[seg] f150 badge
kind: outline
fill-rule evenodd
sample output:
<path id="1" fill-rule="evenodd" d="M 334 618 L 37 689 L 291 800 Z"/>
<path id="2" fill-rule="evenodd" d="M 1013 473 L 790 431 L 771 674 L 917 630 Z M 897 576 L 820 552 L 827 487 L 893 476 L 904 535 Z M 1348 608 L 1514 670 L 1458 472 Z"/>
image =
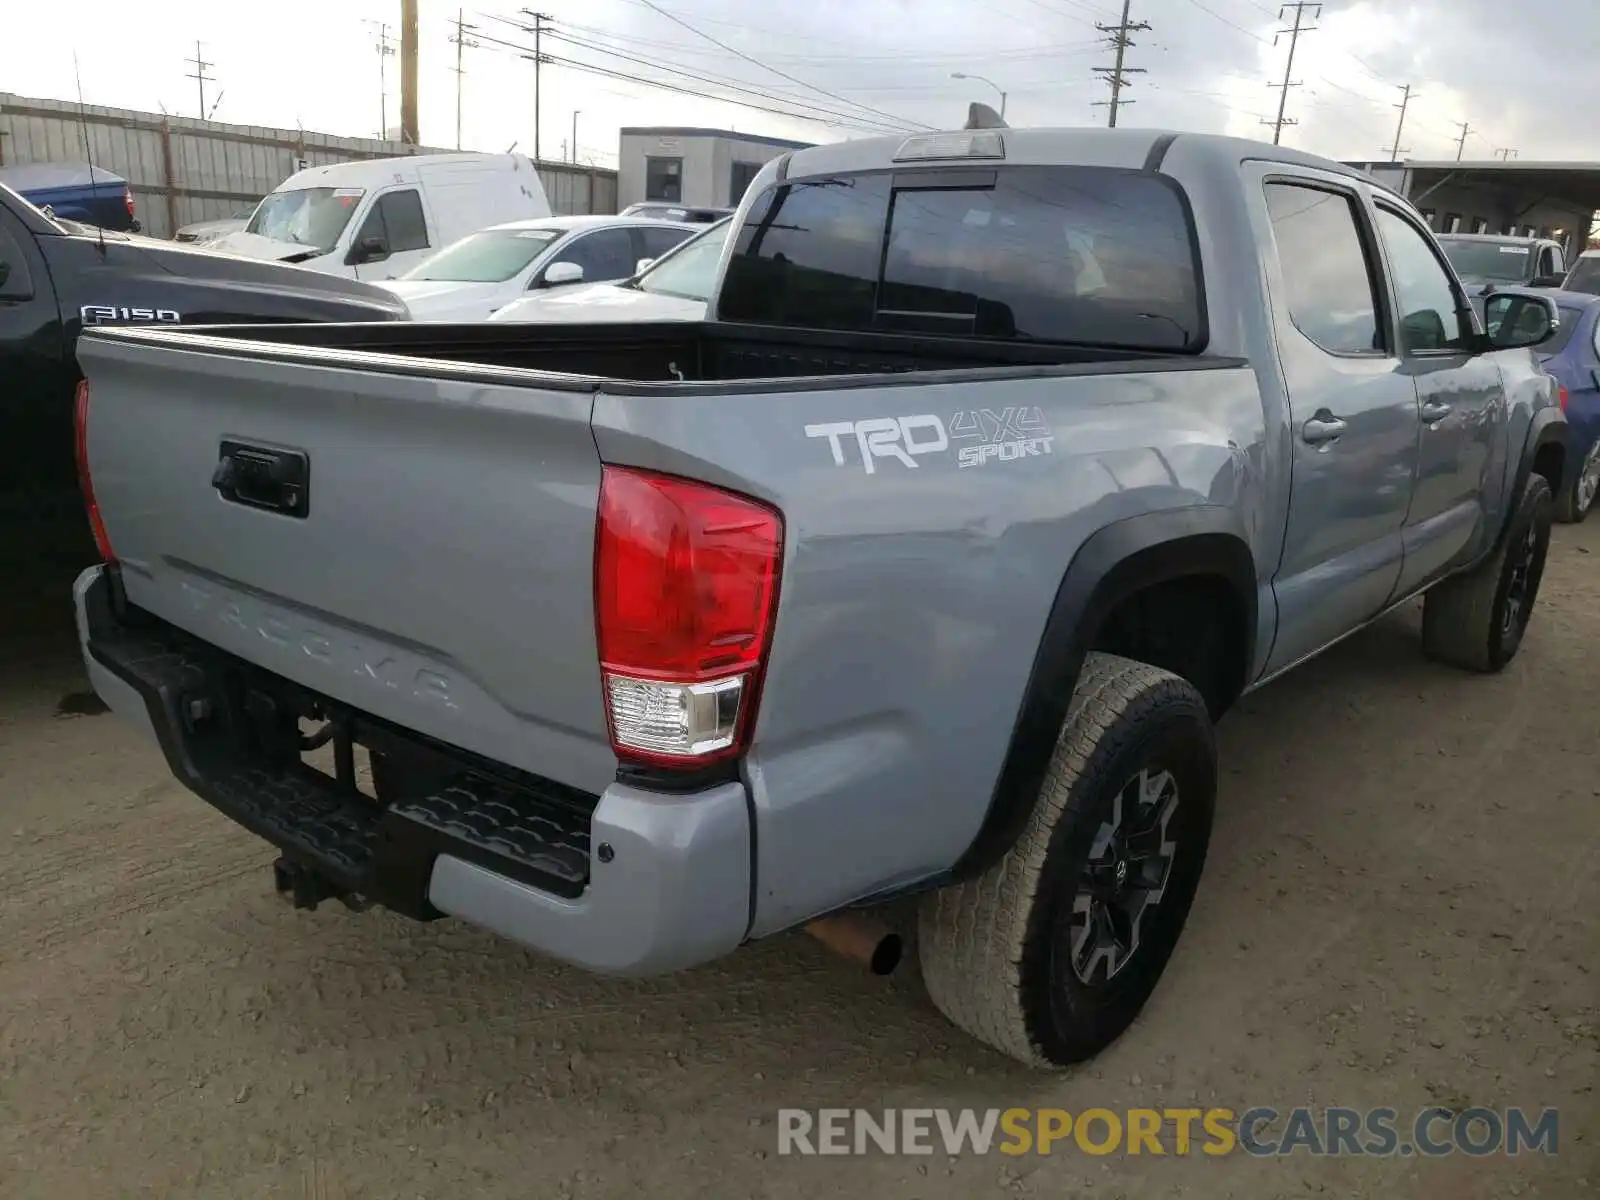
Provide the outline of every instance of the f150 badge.
<path id="1" fill-rule="evenodd" d="M 1053 434 L 1039 406 L 1011 406 L 996 410 L 989 409 L 958 411 L 947 422 L 935 413 L 805 425 L 807 438 L 827 438 L 835 465 L 843 466 L 847 463 L 846 444 L 854 441 L 865 473 L 876 474 L 876 459 L 893 459 L 910 468 L 918 468 L 917 458 L 932 454 L 949 454 L 953 443 L 968 443 L 956 447 L 957 467 L 966 468 L 1053 454 Z"/>
<path id="2" fill-rule="evenodd" d="M 175 310 L 95 305 L 87 305 L 80 308 L 81 321 L 84 326 L 109 324 L 146 322 L 177 323 L 181 321 L 181 314 Z"/>

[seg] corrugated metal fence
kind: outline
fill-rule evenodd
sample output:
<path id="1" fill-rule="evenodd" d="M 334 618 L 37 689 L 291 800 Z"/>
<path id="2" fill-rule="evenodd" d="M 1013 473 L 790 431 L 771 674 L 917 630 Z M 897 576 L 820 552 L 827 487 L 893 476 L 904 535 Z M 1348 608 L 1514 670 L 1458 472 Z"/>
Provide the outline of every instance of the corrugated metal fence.
<path id="1" fill-rule="evenodd" d="M 383 141 L 263 127 L 234 125 L 96 106 L 79 107 L 73 104 L 0 93 L 0 165 L 83 161 L 85 130 L 94 163 L 128 180 L 145 233 L 164 238 L 188 223 L 227 217 L 249 208 L 301 166 L 449 151 Z M 558 214 L 615 213 L 618 182 L 615 171 L 543 161 L 537 168 L 553 211 Z"/>

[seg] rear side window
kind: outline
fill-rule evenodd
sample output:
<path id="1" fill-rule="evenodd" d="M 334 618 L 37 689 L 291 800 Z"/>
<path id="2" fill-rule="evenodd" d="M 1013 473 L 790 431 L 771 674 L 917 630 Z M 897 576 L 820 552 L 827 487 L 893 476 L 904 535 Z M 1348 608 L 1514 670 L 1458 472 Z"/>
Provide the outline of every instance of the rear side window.
<path id="1" fill-rule="evenodd" d="M 1095 168 L 1016 167 L 984 170 L 912 172 L 804 180 L 771 190 L 758 199 L 739 234 L 719 303 L 719 316 L 734 321 L 1060 342 L 1166 351 L 1194 351 L 1204 344 L 1204 322 L 1195 249 L 1182 197 L 1168 180 L 1146 173 Z"/>
<path id="2" fill-rule="evenodd" d="M 1286 292 L 1285 302 L 1294 325 L 1321 349 L 1337 355 L 1367 354 L 1382 351 L 1373 275 L 1359 229 L 1355 198 L 1347 193 L 1295 184 L 1270 183 L 1264 188 Z"/>

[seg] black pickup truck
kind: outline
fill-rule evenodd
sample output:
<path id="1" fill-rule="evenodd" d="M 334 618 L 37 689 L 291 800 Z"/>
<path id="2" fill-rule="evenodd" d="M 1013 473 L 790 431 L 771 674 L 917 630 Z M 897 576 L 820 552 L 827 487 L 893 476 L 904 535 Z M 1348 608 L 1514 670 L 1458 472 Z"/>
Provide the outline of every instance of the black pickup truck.
<path id="1" fill-rule="evenodd" d="M 73 399 L 79 375 L 74 346 L 82 327 L 112 324 L 203 324 L 319 321 L 356 322 L 405 320 L 408 314 L 403 302 L 382 288 L 335 276 L 272 263 L 233 258 L 158 240 L 102 230 L 52 218 L 0 184 L 0 431 L 0 522 L 0 539 L 16 545 L 15 522 L 67 517 L 75 531 L 83 521 L 73 456 Z"/>

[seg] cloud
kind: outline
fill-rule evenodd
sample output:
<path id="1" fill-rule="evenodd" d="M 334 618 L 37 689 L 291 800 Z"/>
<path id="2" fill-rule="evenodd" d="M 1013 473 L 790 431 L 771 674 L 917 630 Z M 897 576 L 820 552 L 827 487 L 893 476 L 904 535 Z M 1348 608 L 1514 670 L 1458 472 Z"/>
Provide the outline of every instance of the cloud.
<path id="1" fill-rule="evenodd" d="M 708 125 L 813 140 L 857 136 L 890 122 L 956 126 L 971 100 L 999 101 L 989 85 L 951 74 L 984 75 L 1007 93 L 1007 120 L 1016 125 L 1102 125 L 1109 89 L 1092 68 L 1110 66 L 1113 54 L 1095 24 L 1114 20 L 1113 0 L 773 0 L 653 0 L 659 7 L 748 57 L 720 48 L 639 0 L 542 0 L 554 18 L 541 87 L 541 150 L 555 158 L 577 122 L 578 157 L 612 163 L 618 126 L 630 124 Z M 1467 158 L 1514 146 L 1522 159 L 1582 157 L 1593 152 L 1585 121 L 1561 116 L 1600 110 L 1600 73 L 1592 70 L 1593 47 L 1600 45 L 1600 5 L 1562 0 L 1518 0 L 1512 24 L 1502 0 L 1325 0 L 1314 28 L 1298 42 L 1284 143 L 1338 158 L 1382 159 L 1394 140 L 1402 84 L 1414 87 L 1400 146 L 1418 158 L 1454 157 L 1461 122 L 1469 122 Z M 193 114 L 197 98 L 184 61 L 198 36 L 211 63 L 219 120 L 374 135 L 381 117 L 375 23 L 397 19 L 394 0 L 276 0 L 269 9 L 166 0 L 159 23 L 124 0 L 79 0 L 70 23 L 45 6 L 8 5 L 0 75 L 15 92 L 72 99 L 75 49 L 89 102 Z M 1134 0 L 1133 16 L 1152 27 L 1134 34 L 1120 124 L 1270 137 L 1288 46 L 1274 0 Z M 516 18 L 518 4 L 481 0 L 464 14 L 478 28 L 478 46 L 463 51 L 462 144 L 475 149 L 533 148 L 532 36 L 493 16 Z M 421 0 L 421 130 L 427 143 L 455 144 L 455 48 L 448 40 L 456 6 Z M 737 85 L 748 104 L 811 115 L 805 119 L 667 91 L 622 76 L 669 78 L 649 63 L 664 63 L 704 78 L 670 77 L 682 88 L 712 93 Z M 398 63 L 388 61 L 388 120 L 398 112 Z M 573 68 L 588 62 L 611 76 Z"/>

